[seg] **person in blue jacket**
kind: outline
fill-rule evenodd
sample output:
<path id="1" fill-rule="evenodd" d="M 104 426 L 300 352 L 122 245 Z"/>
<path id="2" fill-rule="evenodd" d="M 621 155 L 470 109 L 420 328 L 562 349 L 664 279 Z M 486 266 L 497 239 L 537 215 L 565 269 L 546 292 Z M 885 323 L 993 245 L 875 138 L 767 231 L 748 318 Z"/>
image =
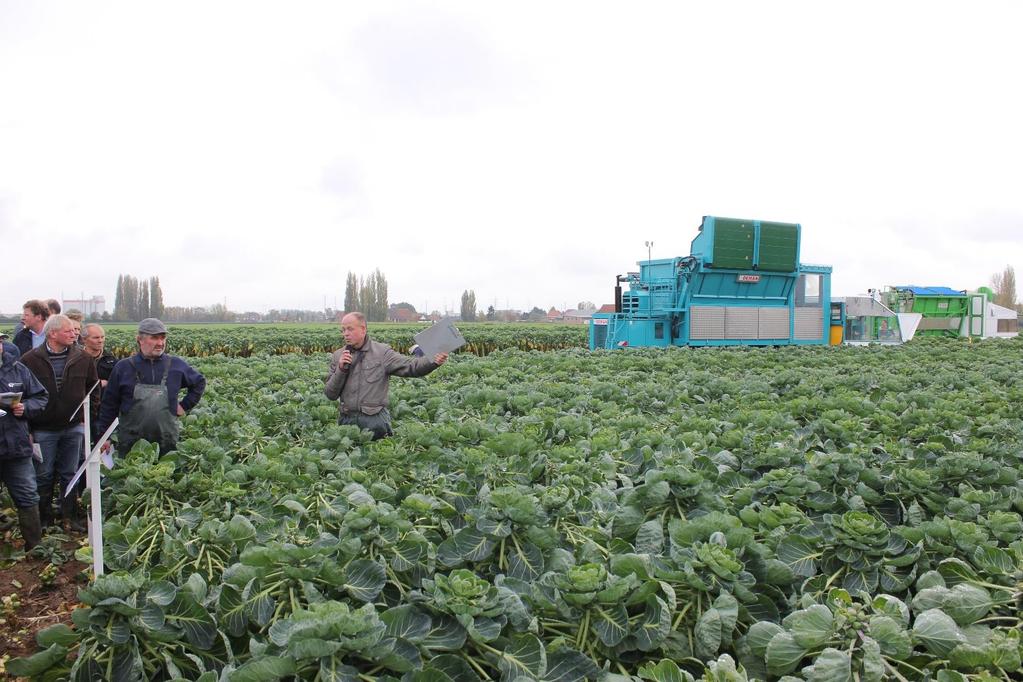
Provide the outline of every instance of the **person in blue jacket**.
<path id="1" fill-rule="evenodd" d="M 48 401 L 47 391 L 35 376 L 8 351 L 9 344 L 0 342 L 0 393 L 20 394 L 19 398 L 10 397 L 0 398 L 0 479 L 7 488 L 18 511 L 19 523 L 26 551 L 40 543 L 42 532 L 38 506 L 39 499 L 28 424 L 27 419 L 40 415 L 45 409 Z"/>
<path id="2" fill-rule="evenodd" d="M 8 341 L 9 335 L 5 333 L 0 334 L 0 344 L 2 344 L 4 353 L 9 353 L 15 360 L 19 360 L 21 353 L 19 348 L 14 344 Z"/>
<path id="3" fill-rule="evenodd" d="M 206 383 L 204 376 L 179 357 L 166 354 L 167 329 L 157 318 L 148 318 L 139 323 L 137 338 L 139 352 L 116 363 L 104 390 L 97 425 L 97 431 L 101 436 L 116 418 L 120 418 L 117 430 L 117 453 L 124 457 L 136 442 L 142 439 L 159 444 L 161 455 L 176 448 L 180 430 L 179 418 L 194 407 L 201 399 Z M 186 391 L 185 397 L 179 399 L 182 390 Z"/>

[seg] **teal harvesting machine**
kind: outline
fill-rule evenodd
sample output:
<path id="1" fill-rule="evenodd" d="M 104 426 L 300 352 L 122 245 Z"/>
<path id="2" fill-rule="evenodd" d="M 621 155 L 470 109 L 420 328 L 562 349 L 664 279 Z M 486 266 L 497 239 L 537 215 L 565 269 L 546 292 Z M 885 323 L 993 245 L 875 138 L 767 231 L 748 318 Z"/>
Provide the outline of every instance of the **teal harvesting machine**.
<path id="1" fill-rule="evenodd" d="M 589 349 L 637 347 L 756 345 L 821 345 L 841 343 L 845 306 L 831 300 L 831 266 L 799 263 L 801 228 L 799 224 L 705 216 L 692 243 L 690 256 L 638 261 L 639 271 L 617 276 L 615 290 L 615 312 L 593 314 L 589 330 Z"/>

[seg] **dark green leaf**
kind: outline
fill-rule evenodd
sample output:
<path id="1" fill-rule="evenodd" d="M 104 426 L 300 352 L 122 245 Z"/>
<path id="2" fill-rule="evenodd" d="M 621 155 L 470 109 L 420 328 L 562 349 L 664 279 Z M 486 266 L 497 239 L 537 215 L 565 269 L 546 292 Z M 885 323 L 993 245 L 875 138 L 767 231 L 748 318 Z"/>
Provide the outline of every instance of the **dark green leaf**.
<path id="1" fill-rule="evenodd" d="M 68 653 L 68 649 L 58 644 L 53 644 L 46 649 L 28 657 L 14 659 L 6 663 L 6 669 L 9 674 L 15 677 L 35 677 L 40 675 L 45 671 L 66 659 Z"/>
<path id="2" fill-rule="evenodd" d="M 801 647 L 808 650 L 821 646 L 830 639 L 834 625 L 834 616 L 829 608 L 820 604 L 816 604 L 808 608 L 794 612 L 784 619 L 783 623 L 790 632 L 795 642 Z"/>
<path id="3" fill-rule="evenodd" d="M 825 648 L 813 661 L 812 664 L 803 669 L 803 674 L 807 682 L 852 682 L 852 661 L 848 652 L 830 648 Z"/>
<path id="4" fill-rule="evenodd" d="M 467 527 L 460 530 L 453 536 L 440 543 L 437 548 L 437 559 L 443 566 L 454 567 L 466 561 L 480 561 L 489 557 L 497 544 L 495 540 L 473 527 Z"/>
<path id="5" fill-rule="evenodd" d="M 657 555 L 661 554 L 664 546 L 664 529 L 660 519 L 652 519 L 641 524 L 636 534 L 635 545 L 637 552 L 644 554 L 648 554 Z"/>
<path id="6" fill-rule="evenodd" d="M 394 553 L 391 558 L 391 566 L 397 572 L 403 572 L 411 570 L 417 566 L 428 554 L 429 548 L 429 544 L 425 539 L 414 537 L 406 537 L 397 543 L 394 549 Z"/>
<path id="7" fill-rule="evenodd" d="M 798 665 L 807 653 L 806 649 L 798 645 L 790 633 L 786 632 L 780 632 L 772 638 L 768 645 L 765 659 L 769 673 L 776 675 L 785 675 L 795 670 Z"/>
<path id="8" fill-rule="evenodd" d="M 669 633 L 671 625 L 671 612 L 660 598 L 651 598 L 646 601 L 646 608 L 641 620 L 632 633 L 639 651 L 652 651 L 660 646 Z"/>
<path id="9" fill-rule="evenodd" d="M 820 545 L 797 535 L 789 535 L 779 544 L 776 550 L 777 558 L 792 570 L 795 575 L 806 577 L 814 576 L 817 572 L 816 560 L 821 557 Z"/>
<path id="10" fill-rule="evenodd" d="M 628 636 L 629 622 L 628 613 L 623 603 L 605 606 L 595 609 L 592 613 L 592 626 L 601 642 L 606 646 L 611 647 L 615 646 Z"/>
<path id="11" fill-rule="evenodd" d="M 477 674 L 465 660 L 458 656 L 450 654 L 442 654 L 429 660 L 427 664 L 427 668 L 437 670 L 445 674 L 454 682 L 480 682 L 480 678 Z"/>
<path id="12" fill-rule="evenodd" d="M 69 647 L 78 642 L 81 634 L 73 630 L 65 624 L 60 623 L 40 630 L 36 635 L 36 641 L 40 648 L 48 648 L 54 644 L 58 644 L 65 647 Z"/>
<path id="13" fill-rule="evenodd" d="M 967 640 L 952 618 L 940 610 L 932 609 L 917 616 L 912 629 L 913 637 L 922 644 L 933 654 L 940 657 L 945 657 L 958 645 Z"/>
<path id="14" fill-rule="evenodd" d="M 595 679 L 599 676 L 600 670 L 592 659 L 575 650 L 562 648 L 555 652 L 548 655 L 547 669 L 543 677 L 544 682 L 578 682 L 584 679 Z"/>
<path id="15" fill-rule="evenodd" d="M 514 578 L 527 581 L 533 581 L 539 578 L 544 569 L 544 562 L 541 550 L 529 542 L 521 541 L 512 544 L 508 556 L 508 575 Z"/>
<path id="16" fill-rule="evenodd" d="M 430 634 L 432 627 L 432 622 L 429 615 L 410 605 L 406 605 L 389 609 L 380 614 L 380 619 L 387 625 L 385 636 L 401 638 L 413 642 L 420 642 Z"/>
<path id="17" fill-rule="evenodd" d="M 718 651 L 722 643 L 722 619 L 718 609 L 712 608 L 703 612 L 698 619 L 694 630 L 695 640 L 695 655 L 704 659 L 713 657 Z"/>
<path id="18" fill-rule="evenodd" d="M 464 645 L 466 638 L 466 630 L 453 618 L 442 614 L 433 616 L 430 632 L 420 641 L 420 645 L 430 650 L 441 651 L 459 651 Z"/>
<path id="19" fill-rule="evenodd" d="M 899 622 L 887 615 L 873 615 L 869 621 L 869 632 L 871 637 L 878 642 L 884 655 L 895 660 L 905 660 L 912 653 L 912 643 L 909 634 Z"/>
<path id="20" fill-rule="evenodd" d="M 383 566 L 376 562 L 366 559 L 355 559 L 345 567 L 343 588 L 354 598 L 363 602 L 370 602 L 376 598 L 386 583 L 386 572 Z"/>
<path id="21" fill-rule="evenodd" d="M 228 675 L 229 682 L 269 682 L 295 674 L 295 664 L 292 659 L 284 657 L 270 656 L 249 661 Z"/>
<path id="22" fill-rule="evenodd" d="M 146 596 L 147 600 L 161 607 L 167 606 L 173 602 L 177 594 L 178 590 L 173 584 L 165 581 L 161 581 L 153 583 L 149 586 L 146 592 Z"/>
<path id="23" fill-rule="evenodd" d="M 503 680 L 511 681 L 523 677 L 540 680 L 547 670 L 547 657 L 545 648 L 541 641 L 534 635 L 527 634 L 514 638 L 501 654 L 497 664 Z"/>
<path id="24" fill-rule="evenodd" d="M 753 624 L 749 629 L 746 636 L 746 640 L 753 653 L 762 658 L 766 655 L 768 645 L 773 637 L 784 630 L 781 626 L 774 622 L 760 621 Z"/>
<path id="25" fill-rule="evenodd" d="M 653 682 L 693 682 L 693 677 L 687 672 L 679 668 L 675 662 L 667 659 L 663 659 L 656 664 L 646 663 L 640 666 L 638 673 L 641 678 Z"/>

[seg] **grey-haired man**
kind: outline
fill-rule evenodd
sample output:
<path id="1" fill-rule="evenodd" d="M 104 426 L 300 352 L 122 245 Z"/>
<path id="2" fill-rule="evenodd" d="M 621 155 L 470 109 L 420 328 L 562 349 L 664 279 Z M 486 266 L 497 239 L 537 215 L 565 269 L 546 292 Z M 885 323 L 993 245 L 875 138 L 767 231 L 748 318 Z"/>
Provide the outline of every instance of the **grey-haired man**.
<path id="1" fill-rule="evenodd" d="M 51 502 L 56 483 L 63 519 L 70 524 L 71 530 L 80 532 L 86 530 L 78 518 L 77 496 L 64 494 L 77 468 L 84 446 L 84 413 L 79 407 L 90 394 L 91 410 L 99 407 L 98 392 L 92 391 L 98 382 L 95 364 L 75 343 L 77 338 L 72 320 L 61 313 L 49 316 L 44 326 L 45 341 L 43 345 L 24 354 L 20 360 L 39 380 L 48 392 L 49 399 L 44 411 L 30 418 L 34 439 L 42 451 L 43 461 L 36 466 L 40 514 L 43 525 L 48 525 L 52 519 Z"/>

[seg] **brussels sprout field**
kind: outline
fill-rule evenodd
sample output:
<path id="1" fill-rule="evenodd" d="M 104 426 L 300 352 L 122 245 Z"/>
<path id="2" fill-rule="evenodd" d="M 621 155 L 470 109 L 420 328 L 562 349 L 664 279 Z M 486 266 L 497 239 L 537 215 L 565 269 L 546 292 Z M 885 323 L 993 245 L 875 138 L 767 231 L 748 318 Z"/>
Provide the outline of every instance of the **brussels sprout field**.
<path id="1" fill-rule="evenodd" d="M 169 338 L 173 352 L 191 357 L 207 357 L 220 354 L 231 357 L 248 357 L 261 354 L 320 353 L 333 351 L 338 347 L 340 336 L 337 324 L 308 324 L 222 325 L 169 325 Z M 468 344 L 459 352 L 481 355 L 504 349 L 535 350 L 543 351 L 586 347 L 588 326 L 579 324 L 523 324 L 461 323 L 457 325 Z M 375 339 L 388 344 L 401 352 L 407 352 L 414 342 L 413 335 L 425 328 L 426 324 L 394 323 L 372 323 L 371 335 Z M 112 324 L 105 327 L 108 351 L 120 358 L 135 352 L 136 325 Z"/>
<path id="2" fill-rule="evenodd" d="M 633 680 L 1017 680 L 1020 674 L 1023 572 L 1023 340 L 974 343 L 919 340 L 902 347 L 832 348 L 506 351 L 458 356 L 425 380 L 393 380 L 391 397 L 396 437 L 373 444 L 352 427 L 336 426 L 336 406 L 322 395 L 325 354 L 196 359 L 209 384 L 203 403 L 185 419 L 180 450 L 164 458 L 142 443 L 104 482 L 108 573 L 83 589 L 72 622 L 39 633 L 40 653 L 9 664 L 9 671 L 39 679 L 516 681 Z"/>

